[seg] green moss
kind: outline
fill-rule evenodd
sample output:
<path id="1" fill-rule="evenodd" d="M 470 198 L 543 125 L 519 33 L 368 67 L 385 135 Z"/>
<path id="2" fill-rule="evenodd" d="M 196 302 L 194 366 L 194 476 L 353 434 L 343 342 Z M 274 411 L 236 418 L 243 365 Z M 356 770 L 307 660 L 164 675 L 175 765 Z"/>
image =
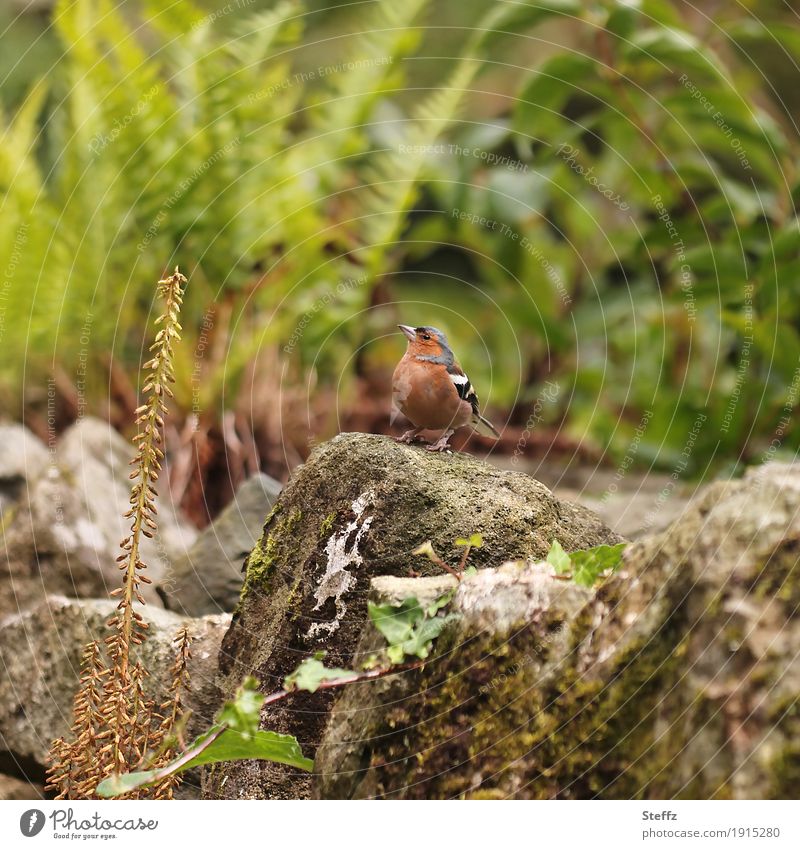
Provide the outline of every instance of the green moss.
<path id="1" fill-rule="evenodd" d="M 323 520 L 320 526 L 319 535 L 320 539 L 324 538 L 329 536 L 334 526 L 337 515 L 334 511 Z"/>
<path id="2" fill-rule="evenodd" d="M 771 765 L 772 778 L 770 790 L 770 797 L 776 799 L 796 798 L 797 790 L 800 785 L 800 743 L 787 743 L 772 760 Z"/>
<path id="3" fill-rule="evenodd" d="M 800 542 L 792 540 L 779 545 L 765 561 L 757 566 L 750 589 L 758 599 L 775 598 L 782 602 L 789 616 L 796 616 L 800 606 L 800 569 L 798 565 L 800 558 Z"/>
<path id="4" fill-rule="evenodd" d="M 770 761 L 770 798 L 794 798 L 800 785 L 800 743 L 796 742 L 800 737 L 800 698 L 793 692 L 776 701 L 770 707 L 767 720 L 777 733 L 774 739 L 784 741 Z"/>
<path id="5" fill-rule="evenodd" d="M 266 590 L 276 562 L 287 560 L 295 542 L 293 534 L 302 517 L 301 510 L 295 510 L 285 519 L 278 519 L 279 512 L 277 504 L 265 523 L 265 531 L 247 558 L 245 578 L 240 595 L 240 603 L 255 588 Z M 266 530 L 270 525 L 274 525 L 270 531 Z"/>
<path id="6" fill-rule="evenodd" d="M 593 798 L 661 797 L 671 779 L 669 765 L 680 745 L 679 734 L 656 734 L 657 718 L 664 718 L 664 698 L 679 675 L 685 649 L 678 626 L 670 617 L 656 633 L 630 642 L 599 669 L 580 670 L 574 645 L 564 653 L 548 639 L 549 622 L 530 624 L 506 638 L 497 635 L 436 645 L 442 659 L 427 666 L 418 693 L 390 710 L 386 720 L 387 742 L 372 763 L 384 792 L 419 798 Z M 481 784 L 473 786 L 475 771 L 469 764 L 480 764 Z M 547 668 L 550 656 L 562 662 Z M 589 620 L 592 610 L 582 611 Z"/>

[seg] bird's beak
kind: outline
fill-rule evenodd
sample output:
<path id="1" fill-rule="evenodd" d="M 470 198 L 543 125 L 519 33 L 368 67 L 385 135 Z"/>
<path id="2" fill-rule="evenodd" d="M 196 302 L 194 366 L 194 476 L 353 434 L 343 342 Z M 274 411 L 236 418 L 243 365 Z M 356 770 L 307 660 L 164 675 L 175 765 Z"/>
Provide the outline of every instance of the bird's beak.
<path id="1" fill-rule="evenodd" d="M 413 341 L 416 337 L 415 330 L 411 327 L 406 325 L 398 325 L 399 328 L 410 341 Z"/>

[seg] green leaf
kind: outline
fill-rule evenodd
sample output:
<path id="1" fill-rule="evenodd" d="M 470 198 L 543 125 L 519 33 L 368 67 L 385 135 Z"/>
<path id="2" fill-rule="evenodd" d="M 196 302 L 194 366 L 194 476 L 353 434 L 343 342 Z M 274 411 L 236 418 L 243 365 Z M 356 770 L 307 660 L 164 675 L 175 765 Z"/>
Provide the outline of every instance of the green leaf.
<path id="1" fill-rule="evenodd" d="M 265 697 L 258 690 L 258 681 L 249 675 L 238 689 L 234 699 L 224 704 L 217 717 L 217 725 L 223 725 L 244 735 L 253 734 L 258 730 L 260 719 L 260 711 Z"/>
<path id="2" fill-rule="evenodd" d="M 433 640 L 438 637 L 445 625 L 457 618 L 455 614 L 444 616 L 435 616 L 437 612 L 450 601 L 455 591 L 443 595 L 429 606 L 427 610 L 423 609 L 416 598 L 405 599 L 400 605 L 376 605 L 371 602 L 368 606 L 371 621 L 388 641 L 387 656 L 392 664 L 402 663 L 408 655 L 422 659 L 428 657 Z"/>
<path id="3" fill-rule="evenodd" d="M 474 533 L 468 538 L 457 538 L 454 545 L 461 546 L 469 546 L 473 548 L 480 548 L 484 542 L 480 533 Z"/>
<path id="4" fill-rule="evenodd" d="M 486 4 L 490 12 L 479 22 L 484 44 L 493 46 L 506 33 L 516 34 L 535 27 L 549 18 L 566 16 L 571 17 L 579 15 L 582 10 L 582 3 L 577 0 L 516 0 L 516 2 L 507 4 Z"/>
<path id="5" fill-rule="evenodd" d="M 400 645 L 406 656 L 415 656 L 421 659 L 427 658 L 434 640 L 439 636 L 446 625 L 458 618 L 454 613 L 443 617 L 427 618 L 413 631 L 410 638 Z"/>
<path id="6" fill-rule="evenodd" d="M 373 603 L 368 603 L 368 612 L 372 622 L 391 646 L 397 645 L 409 639 L 416 624 L 423 620 L 425 612 L 415 597 L 404 600 L 400 606 L 393 606 L 389 604 L 377 605 Z"/>
<path id="7" fill-rule="evenodd" d="M 572 53 L 568 54 L 557 54 L 543 63 L 530 78 L 516 100 L 513 126 L 516 131 L 531 138 L 546 139 L 558 137 L 558 129 L 569 126 L 561 114 L 571 98 L 584 95 L 590 83 L 597 76 L 597 63 L 594 57 Z"/>
<path id="8" fill-rule="evenodd" d="M 341 668 L 328 668 L 316 657 L 306 659 L 289 675 L 284 680 L 284 689 L 289 690 L 303 690 L 313 693 L 325 682 L 340 680 L 350 678 L 357 674 L 353 671 Z"/>
<path id="9" fill-rule="evenodd" d="M 99 784 L 96 793 L 106 798 L 123 794 L 139 787 L 163 780 L 168 777 L 205 764 L 250 759 L 268 760 L 310 771 L 313 767 L 313 761 L 304 757 L 298 742 L 293 736 L 259 729 L 260 711 L 265 697 L 256 689 L 257 681 L 249 676 L 238 689 L 234 700 L 225 704 L 218 714 L 217 722 L 209 731 L 195 739 L 187 749 L 162 768 L 111 776 Z"/>
<path id="10" fill-rule="evenodd" d="M 725 78 L 719 68 L 724 67 L 707 43 L 702 45 L 693 35 L 683 29 L 661 26 L 646 29 L 634 34 L 625 45 L 622 53 L 630 62 L 655 62 L 662 70 L 689 71 L 691 74 L 720 80 Z"/>
<path id="11" fill-rule="evenodd" d="M 388 646 L 387 655 L 390 661 L 394 665 L 401 664 L 405 657 L 405 653 L 401 645 Z"/>
<path id="12" fill-rule="evenodd" d="M 558 541 L 554 539 L 545 561 L 553 566 L 556 574 L 563 575 L 572 573 L 572 579 L 580 586 L 591 587 L 603 573 L 609 570 L 616 571 L 622 563 L 622 553 L 627 543 L 621 543 L 612 546 L 602 545 L 589 549 L 575 551 L 567 554 Z"/>
<path id="13" fill-rule="evenodd" d="M 590 587 L 607 571 L 616 571 L 622 563 L 622 552 L 628 543 L 621 543 L 614 545 L 602 545 L 586 550 L 580 550 L 570 553 L 569 558 L 572 562 L 573 572 L 573 579 L 578 585 Z"/>
<path id="14" fill-rule="evenodd" d="M 571 571 L 572 565 L 569 555 L 564 550 L 560 543 L 554 539 L 546 558 L 546 562 L 553 566 L 557 575 L 566 574 Z"/>
<path id="15" fill-rule="evenodd" d="M 293 736 L 262 730 L 246 735 L 236 731 L 215 726 L 211 731 L 196 740 L 188 750 L 162 769 L 143 771 L 111 776 L 98 785 L 97 794 L 106 798 L 120 795 L 147 784 L 162 780 L 170 775 L 177 774 L 201 765 L 249 759 L 269 760 L 309 771 L 313 768 L 313 761 L 303 756 L 298 742 Z M 209 745 L 203 746 L 208 738 L 213 738 Z"/>

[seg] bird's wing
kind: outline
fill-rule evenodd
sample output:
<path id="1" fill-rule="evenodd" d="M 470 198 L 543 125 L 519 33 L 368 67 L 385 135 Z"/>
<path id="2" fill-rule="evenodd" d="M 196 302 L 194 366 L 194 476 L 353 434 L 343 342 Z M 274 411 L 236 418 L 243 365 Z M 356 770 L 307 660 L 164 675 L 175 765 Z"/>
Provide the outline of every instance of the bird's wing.
<path id="1" fill-rule="evenodd" d="M 446 368 L 449 375 L 461 399 L 468 401 L 471 405 L 475 415 L 479 415 L 479 401 L 469 379 L 457 362 L 454 362 Z"/>

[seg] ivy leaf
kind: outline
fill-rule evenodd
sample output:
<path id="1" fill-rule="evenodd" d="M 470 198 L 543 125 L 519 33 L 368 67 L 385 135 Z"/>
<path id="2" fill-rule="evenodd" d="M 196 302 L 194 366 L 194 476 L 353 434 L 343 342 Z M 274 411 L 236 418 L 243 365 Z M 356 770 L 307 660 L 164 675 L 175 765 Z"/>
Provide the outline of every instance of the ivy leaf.
<path id="1" fill-rule="evenodd" d="M 601 545 L 564 554 L 572 568 L 572 580 L 581 587 L 592 587 L 603 574 L 608 571 L 615 572 L 622 563 L 622 553 L 627 543 L 621 542 L 616 545 Z"/>
<path id="2" fill-rule="evenodd" d="M 387 647 L 387 656 L 389 660 L 394 666 L 402 663 L 405 657 L 405 653 L 403 649 L 402 645 L 395 645 Z"/>
<path id="3" fill-rule="evenodd" d="M 284 689 L 289 690 L 302 690 L 314 693 L 319 689 L 320 685 L 326 682 L 350 678 L 358 674 L 353 671 L 341 668 L 331 668 L 325 667 L 321 660 L 315 656 L 304 660 L 293 672 L 284 679 Z"/>
<path id="4" fill-rule="evenodd" d="M 553 566 L 556 574 L 561 575 L 569 573 L 572 568 L 572 563 L 569 555 L 564 550 L 560 543 L 554 539 L 546 558 L 546 562 Z"/>
<path id="5" fill-rule="evenodd" d="M 433 640 L 439 636 L 445 625 L 457 618 L 455 614 L 440 616 L 434 615 L 451 600 L 455 591 L 445 594 L 430 605 L 427 609 L 423 609 L 416 598 L 407 598 L 398 606 L 369 604 L 369 615 L 374 625 L 386 639 L 389 644 L 386 651 L 391 664 L 401 664 L 408 656 L 423 659 L 428 657 Z"/>
<path id="6" fill-rule="evenodd" d="M 243 682 L 232 701 L 226 702 L 220 710 L 216 720 L 219 725 L 224 725 L 246 737 L 257 732 L 260 720 L 260 711 L 265 697 L 258 691 L 258 681 L 249 675 Z"/>
<path id="7" fill-rule="evenodd" d="M 590 587 L 607 571 L 615 571 L 620 567 L 622 560 L 622 553 L 627 543 L 620 543 L 612 546 L 602 545 L 590 549 L 573 552 L 569 555 L 573 568 L 573 579 L 579 586 Z"/>
<path id="8" fill-rule="evenodd" d="M 388 604 L 378 605 L 369 602 L 368 610 L 371 621 L 391 646 L 397 645 L 409 639 L 416 624 L 424 618 L 425 612 L 416 599 L 412 597 L 404 600 L 400 606 L 393 606 Z"/>
<path id="9" fill-rule="evenodd" d="M 601 545 L 588 549 L 575 551 L 567 554 L 558 541 L 554 540 L 545 562 L 553 566 L 556 574 L 561 575 L 572 573 L 572 578 L 577 585 L 591 588 L 606 571 L 616 571 L 622 563 L 622 553 L 627 543 L 621 543 L 614 545 Z"/>
<path id="10" fill-rule="evenodd" d="M 415 656 L 421 659 L 427 658 L 434 640 L 439 636 L 446 625 L 458 618 L 454 613 L 444 617 L 426 618 L 414 630 L 410 638 L 402 644 L 402 650 L 406 656 Z"/>

